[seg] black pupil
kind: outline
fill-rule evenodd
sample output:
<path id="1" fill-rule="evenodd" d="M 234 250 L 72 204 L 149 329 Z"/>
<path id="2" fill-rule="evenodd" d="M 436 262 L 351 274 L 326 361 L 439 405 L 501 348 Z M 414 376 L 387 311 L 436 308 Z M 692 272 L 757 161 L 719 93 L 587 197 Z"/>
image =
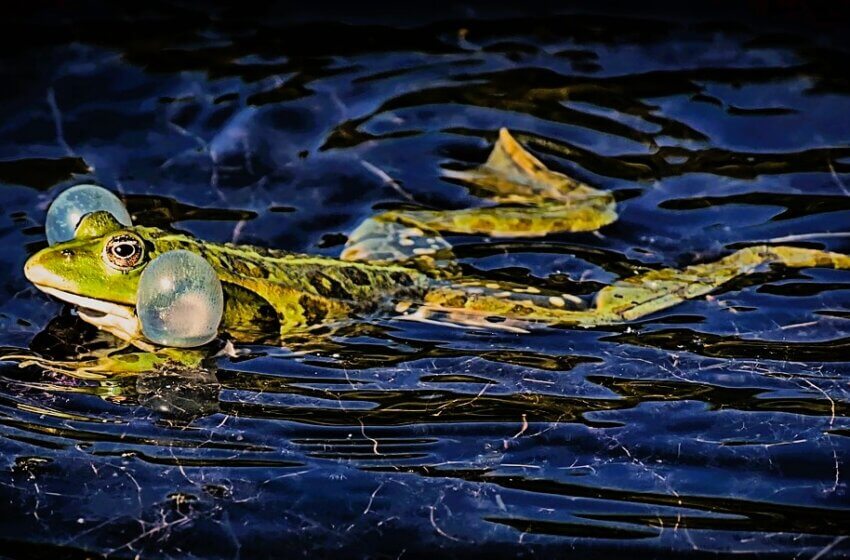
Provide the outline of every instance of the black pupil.
<path id="1" fill-rule="evenodd" d="M 134 254 L 135 250 L 134 246 L 128 243 L 122 243 L 115 246 L 114 252 L 118 257 L 123 258 L 128 258 Z"/>

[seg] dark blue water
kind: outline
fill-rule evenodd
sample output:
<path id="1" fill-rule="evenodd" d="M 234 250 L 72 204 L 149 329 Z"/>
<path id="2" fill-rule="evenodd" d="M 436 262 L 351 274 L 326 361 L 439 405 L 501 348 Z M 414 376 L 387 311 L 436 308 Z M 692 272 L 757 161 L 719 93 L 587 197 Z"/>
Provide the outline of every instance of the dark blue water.
<path id="1" fill-rule="evenodd" d="M 388 320 L 355 327 L 323 352 L 298 356 L 285 348 L 255 347 L 250 359 L 220 359 L 216 369 L 188 377 L 146 376 L 87 382 L 7 362 L 0 367 L 0 556 L 12 558 L 338 557 L 715 557 L 840 558 L 850 556 L 850 392 L 850 272 L 775 269 L 627 327 L 588 330 L 544 329 L 527 334 L 460 330 Z M 621 275 L 719 257 L 742 243 L 777 240 L 850 253 L 850 76 L 847 53 L 831 39 L 834 28 L 793 29 L 794 15 L 777 24 L 736 23 L 733 18 L 573 14 L 521 16 L 472 10 L 399 21 L 288 17 L 184 6 L 167 13 L 150 8 L 126 17 L 96 13 L 24 18 L 18 25 L 31 39 L 0 57 L 0 270 L 0 346 L 10 351 L 69 357 L 96 336 L 67 309 L 30 286 L 21 274 L 25 258 L 44 245 L 43 219 L 49 201 L 68 185 L 92 180 L 121 192 L 137 222 L 171 227 L 206 238 L 337 256 L 348 231 L 378 209 L 406 204 L 452 209 L 481 203 L 461 186 L 440 179 L 442 169 L 482 163 L 499 127 L 506 126 L 549 166 L 616 193 L 622 218 L 597 234 L 554 235 L 540 241 L 453 237 L 468 271 L 579 294 L 591 293 Z"/>

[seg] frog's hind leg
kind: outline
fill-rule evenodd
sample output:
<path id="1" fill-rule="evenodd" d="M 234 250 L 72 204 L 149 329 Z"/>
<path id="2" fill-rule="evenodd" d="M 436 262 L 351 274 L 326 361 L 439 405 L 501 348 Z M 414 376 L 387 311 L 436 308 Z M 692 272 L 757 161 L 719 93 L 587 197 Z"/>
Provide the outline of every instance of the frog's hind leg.
<path id="1" fill-rule="evenodd" d="M 466 327 L 517 332 L 527 332 L 534 322 L 556 323 L 566 321 L 582 325 L 585 319 L 595 316 L 594 310 L 589 310 L 585 301 L 575 296 L 518 284 L 468 278 L 461 278 L 433 288 L 426 294 L 422 305 L 405 311 L 404 319 Z"/>
<path id="2" fill-rule="evenodd" d="M 437 232 L 463 234 L 478 234 L 496 237 L 535 237 L 557 232 L 573 232 L 594 231 L 616 220 L 616 205 L 612 193 L 596 189 L 564 175 L 547 169 L 544 164 L 524 149 L 504 127 L 487 161 L 479 167 L 464 171 L 446 171 L 445 176 L 471 185 L 476 193 L 481 193 L 494 202 L 494 206 L 456 210 L 395 210 L 386 212 L 368 220 L 351 237 L 345 254 L 363 248 L 361 229 L 368 223 L 381 224 L 391 223 L 400 225 L 400 231 L 417 230 L 426 234 L 429 244 Z M 376 225 L 369 225 L 367 229 L 374 231 L 380 228 Z M 412 250 L 428 248 L 416 246 Z"/>
<path id="3" fill-rule="evenodd" d="M 629 322 L 712 292 L 732 280 L 774 264 L 795 268 L 828 267 L 839 269 L 850 269 L 850 255 L 795 247 L 762 245 L 742 249 L 717 261 L 690 266 L 683 269 L 661 269 L 621 280 L 597 293 L 594 305 L 585 309 L 565 307 L 563 298 L 551 297 L 541 302 L 527 298 L 517 301 L 516 297 L 506 297 L 502 294 L 474 291 L 454 286 L 435 289 L 426 296 L 426 304 L 434 311 L 472 313 L 495 318 L 501 317 L 557 325 L 591 327 Z"/>
<path id="4" fill-rule="evenodd" d="M 791 268 L 823 267 L 839 269 L 850 269 L 850 255 L 788 246 L 771 246 L 761 245 L 741 249 L 717 261 L 690 266 L 680 270 L 671 268 L 658 270 L 621 280 L 601 290 L 597 295 L 595 307 L 599 320 L 597 324 L 631 321 L 671 307 L 684 301 L 708 294 L 734 279 L 763 269 L 771 265 L 779 265 Z"/>
<path id="5" fill-rule="evenodd" d="M 588 305 L 581 298 L 552 290 L 508 282 L 500 282 L 476 278 L 462 277 L 432 288 L 425 296 L 423 304 L 404 309 L 401 319 L 465 328 L 482 328 L 513 332 L 527 332 L 532 322 L 540 320 L 532 315 L 550 310 L 559 313 L 584 311 Z"/>
<path id="6" fill-rule="evenodd" d="M 444 172 L 446 177 L 470 184 L 478 192 L 496 202 L 495 206 L 443 212 L 425 212 L 421 216 L 430 227 L 444 232 L 481 234 L 496 237 L 542 236 L 550 233 L 594 231 L 617 220 L 616 205 L 613 194 L 595 188 L 563 174 L 550 170 L 527 150 L 503 127 L 490 155 L 484 164 L 471 170 Z"/>

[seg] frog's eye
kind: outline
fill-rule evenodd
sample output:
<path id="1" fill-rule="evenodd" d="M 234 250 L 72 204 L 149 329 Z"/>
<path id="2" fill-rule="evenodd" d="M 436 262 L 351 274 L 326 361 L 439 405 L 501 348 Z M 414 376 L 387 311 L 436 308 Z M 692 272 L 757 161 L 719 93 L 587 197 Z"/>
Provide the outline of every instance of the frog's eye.
<path id="1" fill-rule="evenodd" d="M 110 239 L 106 244 L 104 248 L 104 260 L 111 266 L 120 270 L 128 270 L 133 268 L 141 262 L 144 250 L 142 241 L 134 235 L 126 234 L 121 234 Z"/>

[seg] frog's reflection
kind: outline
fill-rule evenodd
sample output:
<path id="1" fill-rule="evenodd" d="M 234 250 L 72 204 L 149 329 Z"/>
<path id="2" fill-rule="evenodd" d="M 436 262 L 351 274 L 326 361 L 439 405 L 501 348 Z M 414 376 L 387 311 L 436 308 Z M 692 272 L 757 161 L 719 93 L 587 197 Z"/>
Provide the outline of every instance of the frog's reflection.
<path id="1" fill-rule="evenodd" d="M 214 365 L 211 369 L 196 368 L 192 370 L 165 374 L 154 372 L 143 373 L 135 377 L 135 394 L 128 393 L 127 397 L 136 401 L 140 405 L 157 412 L 164 418 L 176 422 L 189 422 L 196 419 L 214 414 L 220 411 L 219 402 L 220 387 Z"/>
<path id="2" fill-rule="evenodd" d="M 457 383 L 471 384 L 473 397 L 485 385 L 499 385 L 498 381 L 479 376 L 426 370 L 422 382 L 404 390 L 384 390 L 363 384 L 368 382 L 349 374 L 352 370 L 391 366 L 425 358 L 467 357 L 562 372 L 590 358 L 578 356 L 554 356 L 510 349 L 479 351 L 447 347 L 437 342 L 400 340 L 382 325 L 360 325 L 330 336 L 290 342 L 302 351 L 272 358 L 273 370 L 255 374 L 238 364 L 263 356 L 263 346 L 253 354 L 224 357 L 213 350 L 180 351 L 180 362 L 169 356 L 160 361 L 156 354 L 116 348 L 115 341 L 104 340 L 104 335 L 66 312 L 53 319 L 32 341 L 30 351 L 15 358 L 22 363 L 29 363 L 44 371 L 60 373 L 64 379 L 78 380 L 72 391 L 95 395 L 117 404 L 147 408 L 171 423 L 183 424 L 216 413 L 255 418 L 273 418 L 331 425 L 351 425 L 359 422 L 387 425 L 433 420 L 434 406 L 439 410 L 438 421 L 493 421 L 528 417 L 555 418 L 573 417 L 586 411 L 570 399 L 538 395 L 482 395 L 472 400 L 464 391 L 456 392 Z M 302 365 L 314 366 L 327 375 L 304 377 L 289 370 L 286 359 L 297 360 Z M 303 402 L 326 402 L 331 399 L 336 406 L 304 405 Z M 262 405 L 249 395 L 265 394 Z M 435 385 L 443 376 L 449 385 Z"/>
<path id="3" fill-rule="evenodd" d="M 383 371 L 398 372 L 386 365 L 421 357 L 430 349 L 437 356 L 457 356 L 459 351 L 435 345 L 409 346 L 406 353 L 379 346 L 371 356 L 368 345 L 336 341 L 323 351 L 333 354 L 317 357 L 319 342 L 307 356 L 289 355 L 317 375 L 303 376 L 301 368 L 289 369 L 286 359 L 268 356 L 261 372 L 252 372 L 255 366 L 241 367 L 239 362 L 258 358 L 260 353 L 222 359 L 208 353 L 180 363 L 169 360 L 161 365 L 147 353 L 109 351 L 97 331 L 86 331 L 72 315 L 64 314 L 53 320 L 33 341 L 29 355 L 15 358 L 23 362 L 27 358 L 41 369 L 62 371 L 64 380 L 82 380 L 74 385 L 51 383 L 51 390 L 88 394 L 125 406 L 140 406 L 153 412 L 159 420 L 179 427 L 217 413 L 234 417 L 294 422 L 317 426 L 358 426 L 385 427 L 427 423 L 515 423 L 518 417 L 530 422 L 575 422 L 598 428 L 616 425 L 588 417 L 589 413 L 633 408 L 648 400 L 685 401 L 697 399 L 718 408 L 828 415 L 835 405 L 824 399 L 808 398 L 767 400 L 758 398 L 760 391 L 750 388 L 731 388 L 693 381 L 631 380 L 605 374 L 586 376 L 586 380 L 612 392 L 616 397 L 598 398 L 517 389 L 517 385 L 487 375 L 486 371 L 461 374 L 454 370 L 419 368 L 421 375 L 389 389 L 374 381 L 375 376 L 356 375 L 352 369 L 372 367 L 382 359 Z M 555 371 L 565 371 L 582 359 L 575 356 L 558 357 L 507 351 L 489 356 L 485 359 Z M 92 361 L 78 356 L 87 352 L 113 369 L 96 375 L 84 366 Z"/>
<path id="4" fill-rule="evenodd" d="M 92 394 L 114 403 L 131 406 L 141 406 L 156 412 L 159 417 L 173 423 L 186 423 L 221 411 L 219 400 L 222 387 L 221 374 L 230 388 L 236 390 L 268 390 L 297 393 L 302 390 L 293 386 L 300 380 L 277 370 L 273 379 L 258 381 L 256 376 L 229 370 L 222 372 L 221 363 L 235 364 L 265 355 L 267 347 L 253 347 L 253 352 L 243 348 L 237 353 L 225 343 L 190 350 L 165 348 L 157 352 L 144 352 L 122 345 L 118 340 L 84 322 L 66 308 L 32 339 L 29 351 L 19 351 L 5 357 L 72 380 L 74 392 Z M 413 346 L 392 338 L 388 330 L 376 325 L 361 323 L 307 338 L 286 340 L 286 346 L 291 349 L 291 357 L 322 368 L 349 370 L 391 365 L 428 356 L 449 355 L 457 353 L 440 348 L 436 343 L 423 342 Z M 372 338 L 372 343 L 362 342 Z"/>
<path id="5" fill-rule="evenodd" d="M 30 365 L 73 382 L 73 392 L 95 395 L 114 403 L 130 406 L 141 406 L 156 412 L 162 419 L 177 423 L 186 423 L 221 411 L 219 400 L 223 383 L 235 390 L 271 390 L 279 393 L 302 392 L 294 385 L 303 380 L 278 371 L 269 379 L 233 370 L 221 370 L 222 362 L 233 365 L 265 355 L 264 347 L 254 347 L 254 353 L 242 348 L 238 354 L 224 343 L 191 350 L 165 348 L 158 352 L 144 352 L 122 345 L 118 340 L 84 322 L 66 308 L 32 339 L 29 350 L 4 356 L 26 366 Z M 287 340 L 287 346 L 292 349 L 290 357 L 323 368 L 349 370 L 391 365 L 427 356 L 452 355 L 458 353 L 439 348 L 438 344 L 423 342 L 414 347 L 392 339 L 388 331 L 378 326 L 363 323 L 309 338 Z M 367 338 L 382 339 L 372 343 L 362 342 Z M 329 383 L 345 381 L 326 379 Z"/>
<path id="6" fill-rule="evenodd" d="M 205 351 L 181 352 L 179 362 L 169 355 L 163 359 L 155 353 L 141 352 L 122 347 L 114 338 L 83 321 L 66 308 L 49 322 L 32 340 L 29 350 L 5 357 L 26 365 L 33 365 L 46 372 L 60 373 L 65 381 L 78 381 L 69 385 L 76 393 L 91 393 L 114 403 L 141 406 L 156 412 L 164 419 L 177 423 L 185 423 L 218 412 L 220 384 L 217 379 L 218 366 L 215 357 L 215 347 Z"/>

